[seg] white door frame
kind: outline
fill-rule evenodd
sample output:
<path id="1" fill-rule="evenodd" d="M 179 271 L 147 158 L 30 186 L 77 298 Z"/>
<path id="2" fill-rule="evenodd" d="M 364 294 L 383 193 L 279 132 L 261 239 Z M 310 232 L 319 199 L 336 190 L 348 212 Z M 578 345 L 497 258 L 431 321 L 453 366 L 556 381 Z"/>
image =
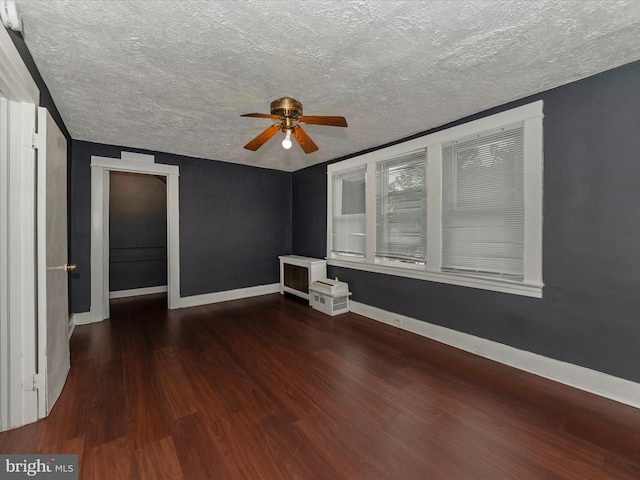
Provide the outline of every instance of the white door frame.
<path id="1" fill-rule="evenodd" d="M 10 372 L 9 368 L 11 355 L 9 338 L 8 296 L 9 268 L 0 268 L 0 407 L 0 431 L 7 430 L 9 423 L 9 402 Z M 0 265 L 7 266 L 9 258 L 8 243 L 8 150 L 5 146 L 9 144 L 8 111 L 10 102 L 0 93 Z"/>
<path id="2" fill-rule="evenodd" d="M 179 218 L 179 198 L 178 189 L 179 167 L 174 165 L 156 164 L 152 155 L 143 155 L 123 151 L 120 159 L 95 156 L 91 156 L 91 305 L 90 314 L 92 322 L 101 321 L 109 317 L 109 232 L 108 228 L 109 216 L 109 171 L 115 171 L 166 176 L 167 180 L 167 231 L 168 309 L 180 308 Z"/>
<path id="3" fill-rule="evenodd" d="M 2 130 L 2 139 L 0 156 L 1 170 L 4 174 L 0 182 L 0 207 L 4 216 L 0 224 L 0 257 L 3 261 L 0 277 L 0 370 L 0 431 L 16 427 L 38 420 L 38 392 L 33 388 L 36 375 L 36 266 L 35 244 L 36 240 L 35 221 L 35 152 L 32 142 L 35 129 L 36 106 L 39 102 L 39 90 L 5 28 L 0 28 L 0 92 L 4 98 Z"/>

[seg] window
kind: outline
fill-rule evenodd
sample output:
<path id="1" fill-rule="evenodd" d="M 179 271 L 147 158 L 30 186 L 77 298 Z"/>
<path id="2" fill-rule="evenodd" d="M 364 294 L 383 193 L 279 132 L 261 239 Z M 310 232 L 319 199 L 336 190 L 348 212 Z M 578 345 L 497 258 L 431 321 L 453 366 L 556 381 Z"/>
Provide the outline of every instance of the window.
<path id="1" fill-rule="evenodd" d="M 328 264 L 394 275 L 536 297 L 542 297 L 542 105 L 540 101 L 444 130 L 328 166 Z"/>
<path id="2" fill-rule="evenodd" d="M 333 176 L 333 201 L 334 209 L 332 219 L 332 254 L 339 256 L 364 257 L 365 253 L 366 237 L 365 179 L 365 168 L 360 168 L 340 173 Z"/>
<path id="3" fill-rule="evenodd" d="M 475 273 L 492 276 L 502 276 L 519 280 L 523 280 L 524 241 L 523 128 L 521 124 L 514 127 L 460 141 L 455 141 L 443 146 L 442 215 L 442 271 Z"/>
<path id="4" fill-rule="evenodd" d="M 402 156 L 398 158 L 376 163 L 376 258 L 380 260 L 425 264 L 426 258 L 426 149 L 416 153 Z"/>

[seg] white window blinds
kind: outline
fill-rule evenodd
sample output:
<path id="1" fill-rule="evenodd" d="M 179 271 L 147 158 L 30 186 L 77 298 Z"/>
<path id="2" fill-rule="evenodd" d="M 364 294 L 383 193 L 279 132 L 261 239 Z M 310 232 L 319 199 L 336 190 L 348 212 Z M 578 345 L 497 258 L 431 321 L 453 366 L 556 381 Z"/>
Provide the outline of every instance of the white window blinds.
<path id="1" fill-rule="evenodd" d="M 442 271 L 468 272 L 482 275 L 497 276 L 523 280 L 524 240 L 524 184 L 523 163 L 524 159 L 523 138 L 524 128 L 521 124 L 514 127 L 443 145 L 442 226 Z"/>
<path id="2" fill-rule="evenodd" d="M 333 175 L 332 189 L 333 193 L 332 203 L 333 207 L 332 218 L 332 241 L 331 246 L 332 252 L 339 255 L 364 257 L 366 249 L 366 220 L 365 189 L 365 172 L 367 168 L 363 167 Z"/>
<path id="3" fill-rule="evenodd" d="M 426 221 L 427 217 L 426 200 L 426 150 L 420 151 L 389 160 L 376 163 L 376 257 L 380 260 L 399 261 L 424 264 L 426 260 Z"/>

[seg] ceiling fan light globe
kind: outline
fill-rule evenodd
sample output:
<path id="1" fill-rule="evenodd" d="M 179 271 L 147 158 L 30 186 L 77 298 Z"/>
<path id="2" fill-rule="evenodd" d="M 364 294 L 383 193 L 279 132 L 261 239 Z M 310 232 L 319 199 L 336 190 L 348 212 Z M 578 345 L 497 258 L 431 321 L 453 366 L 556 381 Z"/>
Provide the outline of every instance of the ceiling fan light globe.
<path id="1" fill-rule="evenodd" d="M 288 150 L 289 149 L 292 147 L 292 142 L 290 138 L 291 136 L 291 130 L 287 130 L 285 137 L 282 142 L 282 146 L 283 148 Z"/>

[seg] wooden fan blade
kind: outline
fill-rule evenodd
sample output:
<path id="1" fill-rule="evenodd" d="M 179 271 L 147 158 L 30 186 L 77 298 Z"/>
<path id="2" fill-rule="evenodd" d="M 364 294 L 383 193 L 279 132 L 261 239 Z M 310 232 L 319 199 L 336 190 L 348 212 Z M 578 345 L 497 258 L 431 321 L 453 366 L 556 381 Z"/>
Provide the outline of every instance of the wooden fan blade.
<path id="1" fill-rule="evenodd" d="M 303 129 L 299 126 L 294 127 L 292 131 L 292 135 L 297 141 L 301 147 L 303 151 L 307 154 L 318 150 L 318 147 Z"/>
<path id="2" fill-rule="evenodd" d="M 281 128 L 279 124 L 274 124 L 269 127 L 243 147 L 249 150 L 255 151 L 259 148 L 278 132 Z"/>
<path id="3" fill-rule="evenodd" d="M 323 125 L 328 126 L 347 127 L 347 123 L 345 118 L 341 116 L 301 116 L 297 119 L 300 123 L 309 124 Z"/>
<path id="4" fill-rule="evenodd" d="M 266 118 L 277 120 L 282 120 L 284 117 L 276 115 L 260 113 L 250 113 L 246 114 L 243 114 L 239 116 L 244 117 Z"/>

